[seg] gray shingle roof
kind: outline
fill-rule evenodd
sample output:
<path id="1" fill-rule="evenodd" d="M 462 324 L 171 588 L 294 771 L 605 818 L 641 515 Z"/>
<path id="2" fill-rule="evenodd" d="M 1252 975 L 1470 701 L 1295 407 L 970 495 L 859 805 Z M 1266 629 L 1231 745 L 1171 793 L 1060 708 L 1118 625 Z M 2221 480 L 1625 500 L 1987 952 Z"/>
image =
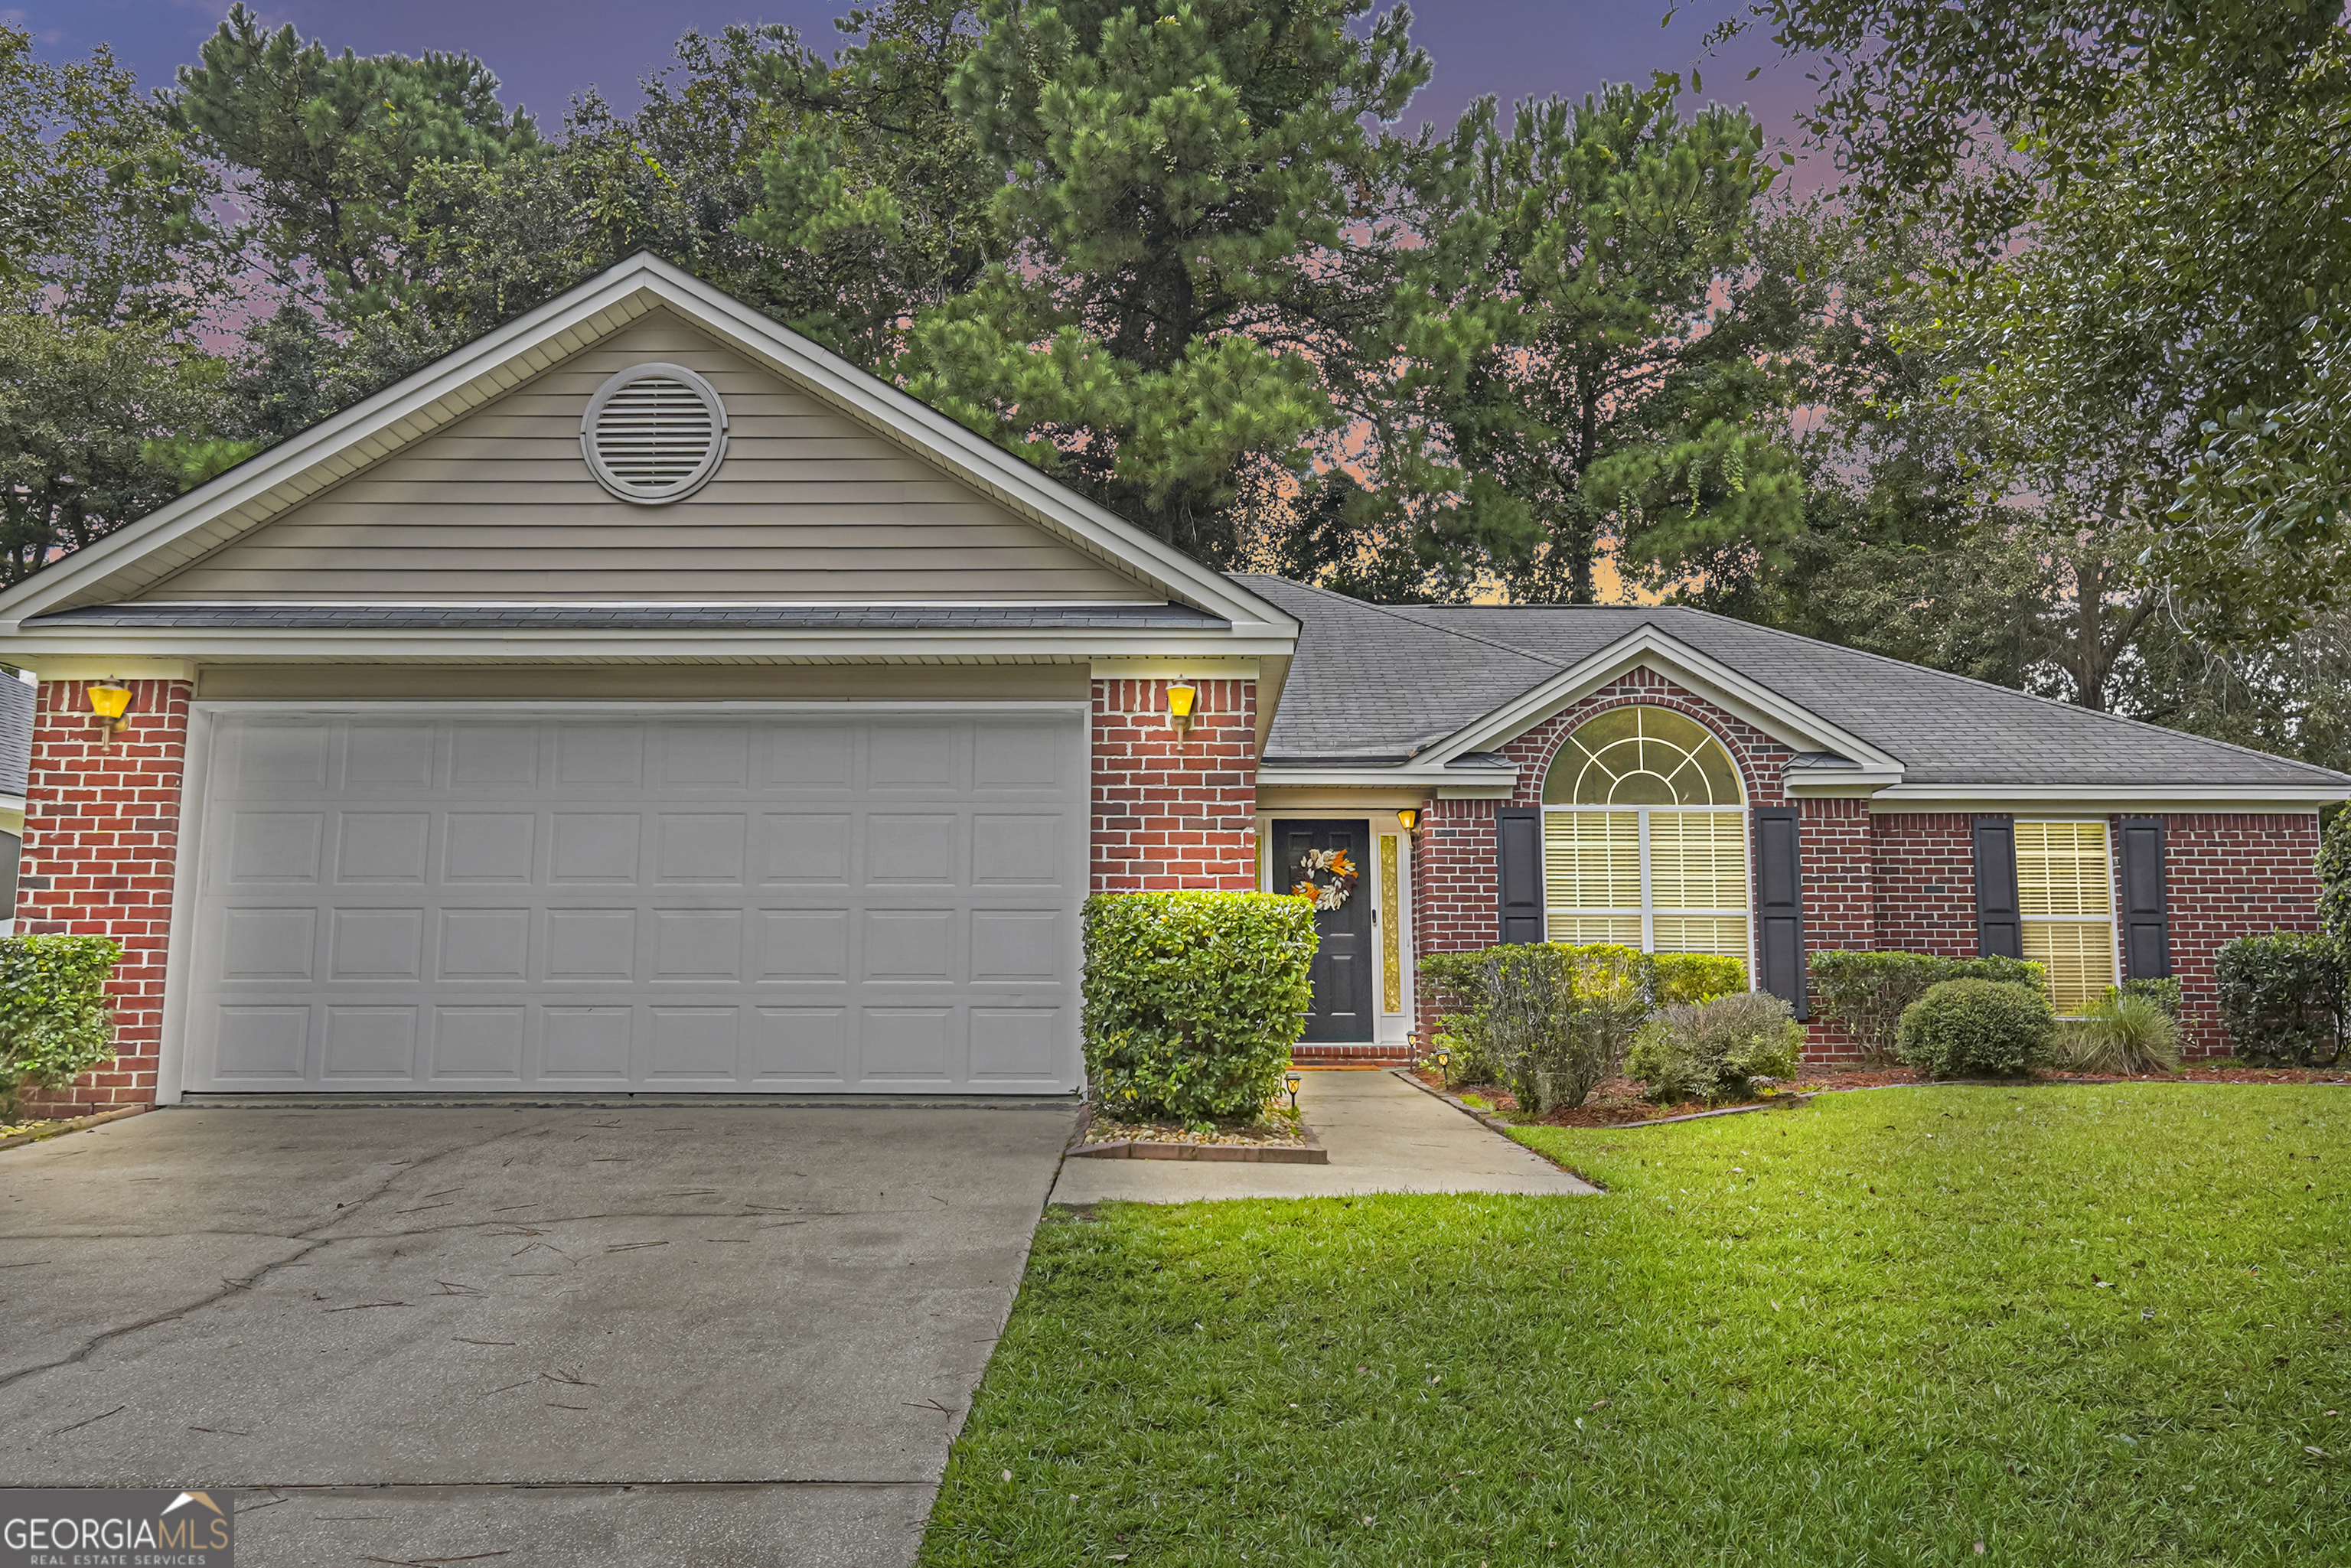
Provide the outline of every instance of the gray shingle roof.
<path id="1" fill-rule="evenodd" d="M 543 629 L 684 631 L 720 630 L 1216 630 L 1229 622 L 1182 604 L 1004 605 L 751 604 L 601 605 L 371 605 L 200 604 L 157 602 L 90 606 L 34 618 L 26 628 L 91 625 L 180 629 L 388 630 L 405 631 Z"/>
<path id="2" fill-rule="evenodd" d="M 2351 785 L 2344 774 L 1691 609 L 1642 606 L 1374 606 L 1274 577 L 1249 575 L 1244 583 L 1303 622 L 1299 651 L 1265 748 L 1269 765 L 1401 760 L 1646 625 L 1657 629 L 1902 761 L 1905 783 L 2021 785 Z"/>

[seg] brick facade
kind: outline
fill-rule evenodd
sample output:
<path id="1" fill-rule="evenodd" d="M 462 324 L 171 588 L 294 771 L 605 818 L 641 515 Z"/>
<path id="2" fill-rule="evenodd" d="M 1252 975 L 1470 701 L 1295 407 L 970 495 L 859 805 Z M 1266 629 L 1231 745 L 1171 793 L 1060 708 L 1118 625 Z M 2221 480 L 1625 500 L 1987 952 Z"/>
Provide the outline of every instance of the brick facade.
<path id="1" fill-rule="evenodd" d="M 1971 813 L 1875 813 L 1862 799 L 1814 798 L 1801 800 L 1806 949 L 1876 948 L 1971 957 L 1977 951 Z M 2216 1054 L 2229 1049 L 2215 1013 L 2214 954 L 2230 937 L 2273 929 L 2316 929 L 2316 816 L 2191 813 L 2166 817 L 2172 973 L 2182 982 L 2189 1055 Z M 1499 800 L 1430 800 L 1414 852 L 1414 941 L 1417 953 L 1474 950 L 1499 939 L 1494 821 Z M 1531 729 L 1500 748 L 1521 768 L 1512 805 L 1537 805 L 1551 762 L 1568 734 L 1603 711 L 1636 703 L 1667 708 L 1698 720 L 1722 740 L 1739 767 L 1751 804 L 1787 803 L 1782 771 L 1792 750 L 1660 674 L 1637 669 Z M 1848 1060 L 1854 1052 L 1841 1031 L 1816 1021 L 1808 1031 L 1808 1060 Z M 1416 1022 L 1425 1041 L 1433 1035 L 1440 1003 L 1423 987 Z"/>
<path id="2" fill-rule="evenodd" d="M 1198 680 L 1195 716 L 1188 734 L 1180 734 L 1168 724 L 1165 680 L 1095 679 L 1092 687 L 1092 892 L 1114 893 L 1172 890 L 1253 891 L 1258 879 L 1255 740 L 1257 683 L 1249 679 Z"/>
<path id="3" fill-rule="evenodd" d="M 26 933 L 110 935 L 125 947 L 111 985 L 117 1028 L 117 1061 L 58 1092 L 27 1095 L 29 1108 L 41 1114 L 77 1114 L 154 1101 L 161 1040 L 166 954 L 178 841 L 183 765 L 192 685 L 184 681 L 137 680 L 126 730 L 109 738 L 89 711 L 82 682 L 44 682 L 39 688 L 30 762 L 17 917 Z"/>
<path id="4" fill-rule="evenodd" d="M 2199 813 L 2165 816 L 2168 938 L 2174 977 L 2180 980 L 2189 1055 L 2218 1054 L 2229 1049 L 2218 1021 L 2214 961 L 2218 947 L 2231 937 L 2274 929 L 2316 930 L 2318 885 L 2314 860 L 2320 843 L 2316 815 Z"/>

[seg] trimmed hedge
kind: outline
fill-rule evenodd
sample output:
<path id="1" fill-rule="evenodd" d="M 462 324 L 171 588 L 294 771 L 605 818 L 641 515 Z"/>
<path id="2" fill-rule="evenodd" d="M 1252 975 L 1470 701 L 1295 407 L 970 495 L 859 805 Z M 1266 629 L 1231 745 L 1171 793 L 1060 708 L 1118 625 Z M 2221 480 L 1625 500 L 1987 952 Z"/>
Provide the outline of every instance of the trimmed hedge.
<path id="1" fill-rule="evenodd" d="M 2342 952 L 2326 934 L 2273 931 L 2264 935 L 2242 936 L 2223 944 L 2215 955 L 2219 1010 L 2237 1058 L 2256 1065 L 2321 1067 L 2334 1064 L 2345 1056 L 2346 982 Z"/>
<path id="2" fill-rule="evenodd" d="M 1844 1028 L 1870 1061 L 1891 1061 L 1897 1056 L 1899 1023 L 1907 1009 L 1938 982 L 1966 978 L 2041 987 L 2044 983 L 2042 965 L 2025 960 L 1998 956 L 1957 959 L 1901 951 L 1824 950 L 1813 952 L 1808 959 L 1809 994 L 1816 1016 Z"/>
<path id="3" fill-rule="evenodd" d="M 0 938 L 0 1103 L 12 1111 L 17 1093 L 26 1087 L 56 1088 L 113 1058 L 113 1019 L 105 987 L 123 949 L 110 938 L 89 936 L 29 935 Z"/>
<path id="4" fill-rule="evenodd" d="M 1318 943 L 1311 901 L 1286 894 L 1176 892 L 1092 896 L 1085 904 L 1082 1026 L 1088 1072 L 1096 1098 L 1121 1114 L 1175 1117 L 1191 1124 L 1252 1118 L 1263 1112 L 1280 1082 L 1311 1002 L 1310 968 Z"/>
<path id="5" fill-rule="evenodd" d="M 1750 991 L 1746 965 L 1740 958 L 1714 955 L 1673 953 L 1653 955 L 1654 974 L 1653 1000 L 1657 1007 L 1700 1005 L 1716 998 Z"/>
<path id="6" fill-rule="evenodd" d="M 2041 986 L 1963 977 L 1933 984 L 1902 1015 L 1896 1037 L 1900 1060 L 1931 1078 L 2021 1076 L 2054 1060 L 2059 1030 L 2053 1008 Z"/>

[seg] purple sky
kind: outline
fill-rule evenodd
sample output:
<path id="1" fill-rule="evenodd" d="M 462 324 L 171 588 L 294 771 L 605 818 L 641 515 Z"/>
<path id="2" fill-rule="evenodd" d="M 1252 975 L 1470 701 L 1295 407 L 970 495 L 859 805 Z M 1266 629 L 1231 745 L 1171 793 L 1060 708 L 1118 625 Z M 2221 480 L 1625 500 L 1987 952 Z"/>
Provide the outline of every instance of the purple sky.
<path id="1" fill-rule="evenodd" d="M 650 5 L 633 0 L 276 0 L 256 7 L 271 26 L 291 22 L 300 35 L 361 53 L 465 50 L 483 57 L 502 80 L 506 101 L 523 103 L 552 129 L 571 92 L 592 82 L 623 110 L 635 106 L 639 75 L 667 61 L 674 38 L 691 26 L 709 32 L 736 20 L 791 24 L 827 53 L 835 46 L 831 18 L 847 5 L 826 0 L 680 0 Z M 1752 106 L 1769 134 L 1793 139 L 1790 113 L 1812 96 L 1801 67 L 1779 64 L 1769 42 L 1747 37 L 1710 62 L 1700 54 L 1701 35 L 1739 7 L 1735 0 L 1705 0 L 1678 6 L 1669 26 L 1659 26 L 1669 0 L 1423 0 L 1414 35 L 1436 59 L 1436 77 L 1406 117 L 1448 124 L 1471 98 L 1491 91 L 1504 98 L 1593 91 L 1604 79 L 1646 82 L 1650 70 L 1701 68 L 1711 97 Z M 40 52 L 53 58 L 79 56 L 103 41 L 150 86 L 168 86 L 175 66 L 191 61 L 226 11 L 226 0 L 28 0 L 0 13 L 33 33 Z M 1741 79 L 1756 65 L 1764 68 L 1753 82 Z"/>

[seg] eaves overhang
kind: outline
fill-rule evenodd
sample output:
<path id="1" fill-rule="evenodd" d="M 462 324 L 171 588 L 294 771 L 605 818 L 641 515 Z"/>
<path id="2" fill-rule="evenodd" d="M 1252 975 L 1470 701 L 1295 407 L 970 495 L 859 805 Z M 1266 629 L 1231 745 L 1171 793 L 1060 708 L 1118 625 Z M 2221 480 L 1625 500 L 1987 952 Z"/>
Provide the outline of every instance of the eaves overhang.
<path id="1" fill-rule="evenodd" d="M 1645 624 L 1458 730 L 1421 755 L 1437 763 L 1500 746 L 1635 668 L 1647 668 L 1666 676 L 1798 751 L 1837 754 L 1875 773 L 1900 777 L 1905 764 L 1898 758 L 1655 626 Z"/>
<path id="2" fill-rule="evenodd" d="M 1520 775 L 1517 766 L 1454 768 L 1428 767 L 1414 763 L 1370 766 L 1324 762 L 1295 762 L 1261 764 L 1255 776 L 1259 788 L 1416 789 L 1436 799 L 1506 799 L 1515 794 Z"/>
<path id="3" fill-rule="evenodd" d="M 1869 796 L 1873 812 L 1981 811 L 2028 816 L 2068 812 L 2105 815 L 2127 812 L 2198 811 L 2308 813 L 2351 800 L 2351 781 L 2313 784 L 2155 782 L 2134 784 L 1908 783 L 1880 789 Z"/>

